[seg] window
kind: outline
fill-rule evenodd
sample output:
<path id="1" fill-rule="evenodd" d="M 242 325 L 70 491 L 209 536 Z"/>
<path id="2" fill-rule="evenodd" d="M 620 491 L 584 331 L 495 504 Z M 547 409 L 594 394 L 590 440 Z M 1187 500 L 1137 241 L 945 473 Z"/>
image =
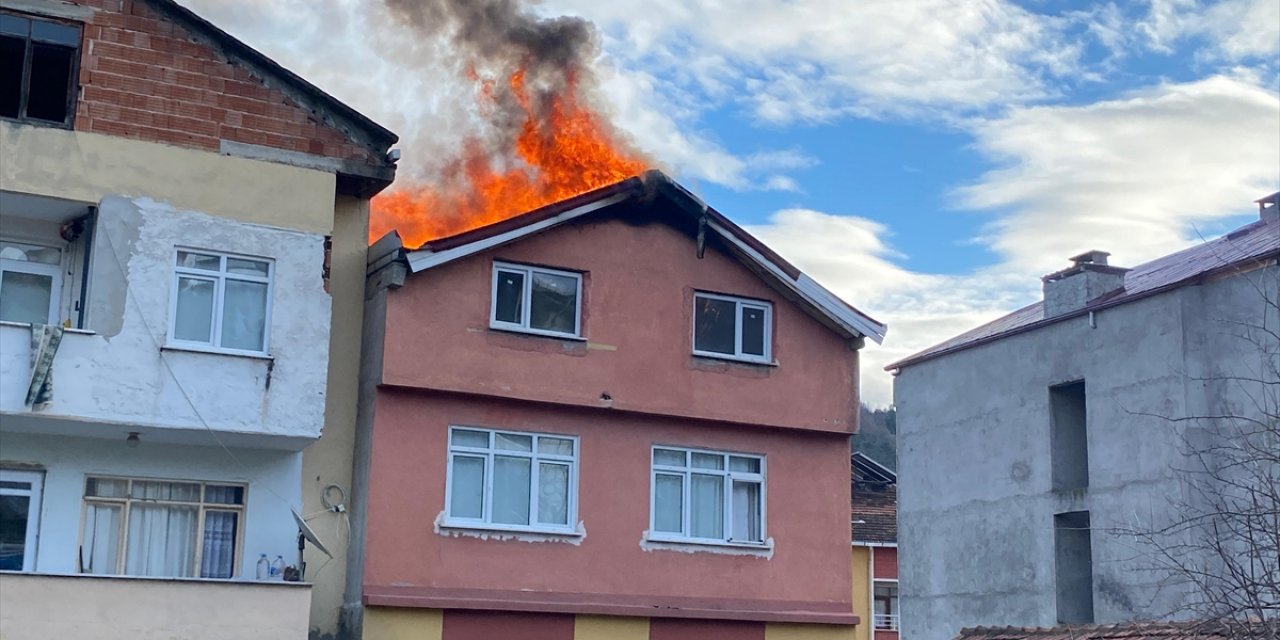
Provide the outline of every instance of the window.
<path id="1" fill-rule="evenodd" d="M 270 260 L 179 249 L 177 253 L 171 335 L 173 344 L 181 346 L 198 346 L 236 352 L 266 353 L 273 265 Z"/>
<path id="2" fill-rule="evenodd" d="M 576 518 L 577 466 L 577 440 L 573 437 L 461 428 L 451 428 L 449 438 L 449 456 L 446 495 L 447 524 L 454 526 L 573 533 Z"/>
<path id="3" fill-rule="evenodd" d="M 1087 488 L 1089 483 L 1086 394 L 1084 380 L 1050 387 L 1051 474 L 1053 490 L 1064 491 Z"/>
<path id="4" fill-rule="evenodd" d="M 0 12 L 0 116 L 25 121 L 70 126 L 74 110 L 76 79 L 81 35 L 79 27 Z"/>
<path id="5" fill-rule="evenodd" d="M 694 293 L 694 355 L 769 363 L 771 359 L 771 303 L 705 293 Z"/>
<path id="6" fill-rule="evenodd" d="M 578 273 L 499 263 L 495 263 L 493 271 L 493 289 L 490 324 L 492 328 L 565 337 L 581 337 L 581 309 L 582 275 Z"/>
<path id="7" fill-rule="evenodd" d="M 58 311 L 62 279 L 61 264 L 61 251 L 55 248 L 0 240 L 0 320 L 36 324 L 58 324 L 60 315 Z"/>
<path id="8" fill-rule="evenodd" d="M 898 587 L 896 583 L 876 581 L 874 585 L 873 602 L 873 625 L 876 630 L 897 630 L 899 626 L 898 599 Z"/>
<path id="9" fill-rule="evenodd" d="M 764 494 L 764 457 L 665 447 L 654 447 L 652 460 L 651 513 L 650 539 L 681 542 L 765 544 Z"/>
<path id="10" fill-rule="evenodd" d="M 81 572 L 94 574 L 175 577 L 229 578 L 236 575 L 244 513 L 246 486 L 233 484 L 102 477 L 88 477 L 86 483 L 80 562 Z"/>
<path id="11" fill-rule="evenodd" d="M 35 567 L 35 556 L 40 510 L 43 475 L 38 472 L 0 469 L 0 570 L 17 571 L 33 571 Z"/>

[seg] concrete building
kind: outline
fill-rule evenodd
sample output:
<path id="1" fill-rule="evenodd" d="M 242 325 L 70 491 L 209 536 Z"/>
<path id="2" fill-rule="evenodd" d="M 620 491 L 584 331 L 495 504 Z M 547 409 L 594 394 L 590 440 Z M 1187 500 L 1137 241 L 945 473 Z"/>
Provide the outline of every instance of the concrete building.
<path id="1" fill-rule="evenodd" d="M 854 611 L 863 620 L 871 623 L 858 626 L 854 640 L 894 640 L 898 639 L 901 618 L 898 605 L 896 473 L 860 452 L 851 455 L 851 533 Z"/>
<path id="2" fill-rule="evenodd" d="M 1029 626 L 1187 618 L 1190 587 L 1161 570 L 1150 554 L 1121 530 L 1154 531 L 1180 518 L 1174 502 L 1188 495 L 1186 441 L 1214 437 L 1221 423 L 1182 419 L 1214 415 L 1264 419 L 1256 402 L 1271 374 L 1256 370 L 1267 356 L 1248 337 L 1249 327 L 1275 327 L 1280 286 L 1280 226 L 1274 195 L 1262 202 L 1261 219 L 1221 237 L 1128 270 L 1109 265 L 1102 251 L 1076 256 L 1073 266 L 1044 278 L 1044 300 L 894 364 L 898 432 L 901 595 L 904 636 L 916 640 L 952 639 L 962 626 Z"/>
<path id="3" fill-rule="evenodd" d="M 394 135 L 171 0 L 5 0 L 0 3 L 0 373 L 0 635 L 9 640 L 57 637 L 302 638 L 311 624 L 336 629 L 343 562 L 328 573 L 337 580 L 328 590 L 301 583 L 255 582 L 260 553 L 297 565 L 297 527 L 291 510 L 309 514 L 336 555 L 344 552 L 345 540 L 332 537 L 344 514 L 320 511 L 321 492 L 330 483 L 348 488 L 360 334 L 368 200 L 395 177 L 386 153 Z"/>
<path id="4" fill-rule="evenodd" d="M 833 296 L 721 215 L 658 172 L 651 172 L 512 219 L 405 251 L 393 235 L 372 246 L 353 520 L 362 537 L 353 548 L 348 599 L 353 615 L 362 610 L 364 638 L 625 640 L 850 638 L 858 621 L 851 606 L 848 556 L 848 442 L 858 415 L 858 359 L 865 338 L 879 341 L 886 328 Z"/>

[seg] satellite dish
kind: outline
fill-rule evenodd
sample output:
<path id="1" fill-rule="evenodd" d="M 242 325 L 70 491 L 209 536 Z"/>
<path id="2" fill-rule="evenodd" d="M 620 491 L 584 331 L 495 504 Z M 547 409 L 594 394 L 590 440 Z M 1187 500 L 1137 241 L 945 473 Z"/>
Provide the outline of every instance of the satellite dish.
<path id="1" fill-rule="evenodd" d="M 300 536 L 310 543 L 329 558 L 333 557 L 315 533 L 309 526 L 301 515 L 295 510 L 291 508 L 291 512 L 295 521 L 298 526 Z"/>

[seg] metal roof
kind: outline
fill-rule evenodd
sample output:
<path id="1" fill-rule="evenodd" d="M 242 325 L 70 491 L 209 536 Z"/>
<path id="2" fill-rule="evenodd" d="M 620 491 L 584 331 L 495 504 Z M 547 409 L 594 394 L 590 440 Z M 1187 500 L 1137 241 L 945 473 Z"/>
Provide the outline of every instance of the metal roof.
<path id="1" fill-rule="evenodd" d="M 1236 269 L 1243 269 L 1280 257 L 1280 220 L 1258 220 L 1220 237 L 1140 265 L 1125 272 L 1123 286 L 1096 297 L 1079 310 L 1045 319 L 1042 300 L 889 365 L 884 368 L 890 371 L 1084 314 L 1136 300 L 1168 290 L 1197 282 L 1206 277 Z"/>

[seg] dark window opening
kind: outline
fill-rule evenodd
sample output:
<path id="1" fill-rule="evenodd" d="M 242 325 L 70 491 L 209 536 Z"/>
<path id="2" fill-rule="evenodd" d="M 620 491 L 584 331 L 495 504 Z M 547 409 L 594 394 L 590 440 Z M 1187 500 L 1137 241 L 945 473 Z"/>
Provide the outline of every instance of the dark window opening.
<path id="1" fill-rule="evenodd" d="M 1053 490 L 1066 491 L 1089 487 L 1089 478 L 1086 395 L 1084 380 L 1071 383 L 1050 387 L 1051 472 Z"/>
<path id="2" fill-rule="evenodd" d="M 0 13 L 0 116 L 19 120 L 69 126 L 74 113 L 75 91 L 80 38 L 80 27 L 23 17 L 15 14 Z"/>
<path id="3" fill-rule="evenodd" d="M 1056 514 L 1054 518 L 1055 571 L 1057 623 L 1094 623 L 1090 514 L 1086 511 Z"/>

